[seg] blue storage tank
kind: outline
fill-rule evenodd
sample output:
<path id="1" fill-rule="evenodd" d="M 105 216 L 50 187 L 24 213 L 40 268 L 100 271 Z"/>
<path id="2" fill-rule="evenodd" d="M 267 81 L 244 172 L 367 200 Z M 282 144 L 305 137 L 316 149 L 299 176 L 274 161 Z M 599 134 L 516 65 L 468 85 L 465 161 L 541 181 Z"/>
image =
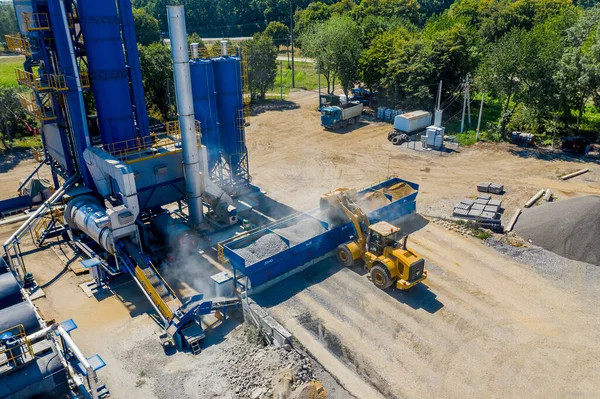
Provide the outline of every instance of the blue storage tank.
<path id="1" fill-rule="evenodd" d="M 219 57 L 213 59 L 215 85 L 220 148 L 232 171 L 235 174 L 241 158 L 241 154 L 245 152 L 245 141 L 244 132 L 239 125 L 243 120 L 239 121 L 240 115 L 243 119 L 243 87 L 242 83 L 240 58 L 236 57 Z"/>
<path id="2" fill-rule="evenodd" d="M 97 109 L 99 124 L 102 140 L 105 145 L 122 142 L 136 138 L 132 102 L 129 87 L 128 72 L 126 68 L 122 42 L 120 34 L 120 22 L 115 1 L 79 1 L 78 6 L 81 28 L 83 32 L 85 49 L 88 61 L 88 67 Z"/>
<path id="3" fill-rule="evenodd" d="M 207 147 L 208 161 L 209 172 L 215 165 L 220 158 L 219 131 L 217 124 L 218 119 L 217 112 L 217 106 L 215 94 L 215 85 L 213 67 L 213 61 L 202 59 L 200 60 L 194 60 L 190 62 L 190 70 L 192 89 L 195 118 L 201 123 L 202 144 Z"/>

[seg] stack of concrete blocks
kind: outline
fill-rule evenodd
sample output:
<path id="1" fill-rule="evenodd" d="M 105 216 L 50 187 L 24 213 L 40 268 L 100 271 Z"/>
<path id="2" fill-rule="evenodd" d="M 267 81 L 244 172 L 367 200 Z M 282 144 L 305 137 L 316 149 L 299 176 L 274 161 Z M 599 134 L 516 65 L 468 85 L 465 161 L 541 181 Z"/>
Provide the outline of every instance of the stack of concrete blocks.
<path id="1" fill-rule="evenodd" d="M 467 199 L 463 199 L 460 203 L 456 205 L 453 212 L 453 216 L 461 218 L 474 219 L 492 219 L 494 220 L 499 219 L 499 213 L 501 209 L 501 200 L 492 199 L 490 195 L 479 195 L 476 200 Z"/>
<path id="2" fill-rule="evenodd" d="M 484 182 L 477 184 L 477 188 L 479 192 L 498 194 L 502 194 L 504 190 L 504 185 L 496 183 Z"/>

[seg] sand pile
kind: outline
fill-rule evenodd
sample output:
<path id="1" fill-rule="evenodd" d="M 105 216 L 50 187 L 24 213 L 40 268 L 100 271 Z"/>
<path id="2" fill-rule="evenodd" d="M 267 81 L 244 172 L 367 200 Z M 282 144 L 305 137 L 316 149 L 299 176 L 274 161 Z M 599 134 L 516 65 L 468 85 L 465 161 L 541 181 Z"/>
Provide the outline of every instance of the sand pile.
<path id="1" fill-rule="evenodd" d="M 567 258 L 592 264 L 600 265 L 600 196 L 586 196 L 548 204 L 533 208 L 521 215 L 515 227 L 516 233 L 534 244 Z"/>

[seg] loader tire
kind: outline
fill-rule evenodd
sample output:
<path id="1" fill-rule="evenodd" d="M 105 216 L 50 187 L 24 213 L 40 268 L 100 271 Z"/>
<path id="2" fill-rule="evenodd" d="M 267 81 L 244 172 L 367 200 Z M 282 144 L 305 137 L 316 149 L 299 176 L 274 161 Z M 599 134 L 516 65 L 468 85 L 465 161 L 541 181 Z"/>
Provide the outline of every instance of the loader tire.
<path id="1" fill-rule="evenodd" d="M 390 273 L 388 269 L 384 264 L 378 263 L 373 266 L 371 270 L 371 279 L 374 285 L 383 290 L 389 288 L 392 284 L 392 279 Z"/>
<path id="2" fill-rule="evenodd" d="M 337 247 L 337 251 L 336 252 L 337 258 L 343 266 L 348 267 L 353 266 L 354 262 L 351 251 L 349 249 L 345 244 L 342 244 Z"/>
<path id="3" fill-rule="evenodd" d="M 388 141 L 393 141 L 391 140 L 399 134 L 396 131 L 392 131 L 388 133 Z"/>

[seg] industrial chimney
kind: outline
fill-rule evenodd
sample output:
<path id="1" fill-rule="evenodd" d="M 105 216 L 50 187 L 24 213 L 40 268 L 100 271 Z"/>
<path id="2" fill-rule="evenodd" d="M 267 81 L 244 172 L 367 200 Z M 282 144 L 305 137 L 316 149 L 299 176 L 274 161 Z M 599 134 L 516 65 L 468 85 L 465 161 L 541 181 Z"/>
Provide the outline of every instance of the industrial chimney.
<path id="1" fill-rule="evenodd" d="M 200 158 L 198 149 L 199 139 L 196 135 L 195 120 L 191 82 L 185 19 L 184 6 L 167 6 L 167 12 L 174 73 L 177 106 L 181 135 L 186 194 L 189 212 L 189 226 L 197 230 L 203 220 L 203 207 L 202 200 L 203 176 L 201 172 Z"/>

